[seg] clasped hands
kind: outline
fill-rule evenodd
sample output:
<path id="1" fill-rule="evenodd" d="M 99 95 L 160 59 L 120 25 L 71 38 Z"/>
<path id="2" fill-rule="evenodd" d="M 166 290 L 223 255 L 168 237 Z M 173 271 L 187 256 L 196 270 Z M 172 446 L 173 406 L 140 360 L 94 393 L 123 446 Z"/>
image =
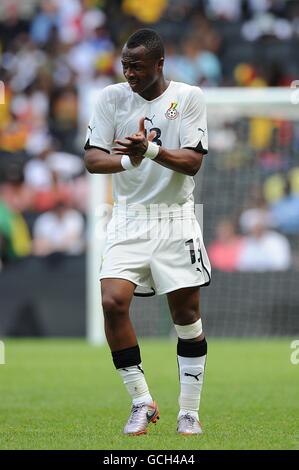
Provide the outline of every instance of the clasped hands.
<path id="1" fill-rule="evenodd" d="M 153 141 L 156 135 L 156 131 L 151 131 L 148 137 L 146 137 L 146 132 L 144 122 L 146 118 L 141 118 L 139 121 L 139 130 L 134 134 L 130 136 L 125 137 L 126 140 L 115 140 L 115 143 L 118 144 L 118 147 L 112 147 L 113 154 L 118 155 L 128 155 L 132 163 L 136 167 L 140 165 L 143 159 L 148 146 L 148 141 Z"/>

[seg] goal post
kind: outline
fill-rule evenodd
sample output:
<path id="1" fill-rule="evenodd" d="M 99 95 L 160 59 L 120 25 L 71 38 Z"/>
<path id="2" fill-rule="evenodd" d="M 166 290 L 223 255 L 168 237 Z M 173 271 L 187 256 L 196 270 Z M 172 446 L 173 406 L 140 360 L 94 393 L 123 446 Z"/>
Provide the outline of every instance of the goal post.
<path id="1" fill-rule="evenodd" d="M 99 276 L 102 255 L 105 243 L 104 233 L 105 225 L 105 218 L 103 215 L 107 202 L 107 194 L 109 190 L 108 180 L 108 176 L 104 174 L 98 175 L 91 174 L 88 176 L 89 182 L 89 197 L 87 225 L 87 252 L 86 287 L 87 297 L 86 301 L 87 305 L 87 321 L 86 328 L 88 341 L 93 344 L 103 344 L 105 341 L 103 315 L 101 304 L 101 298 Z"/>

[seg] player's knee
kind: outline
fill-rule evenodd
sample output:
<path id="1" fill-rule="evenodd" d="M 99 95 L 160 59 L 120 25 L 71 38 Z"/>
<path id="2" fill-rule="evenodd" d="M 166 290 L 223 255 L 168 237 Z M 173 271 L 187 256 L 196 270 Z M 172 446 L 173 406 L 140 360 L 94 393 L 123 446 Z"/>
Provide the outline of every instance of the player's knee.
<path id="1" fill-rule="evenodd" d="M 106 316 L 110 316 L 115 314 L 120 315 L 120 314 L 124 314 L 127 312 L 127 308 L 126 303 L 120 296 L 108 294 L 104 294 L 102 300 L 102 305 L 104 313 Z"/>
<path id="2" fill-rule="evenodd" d="M 199 318 L 199 313 L 198 308 L 186 308 L 182 309 L 176 309 L 172 311 L 172 315 L 174 323 L 178 325 L 182 325 L 191 324 L 195 323 Z"/>

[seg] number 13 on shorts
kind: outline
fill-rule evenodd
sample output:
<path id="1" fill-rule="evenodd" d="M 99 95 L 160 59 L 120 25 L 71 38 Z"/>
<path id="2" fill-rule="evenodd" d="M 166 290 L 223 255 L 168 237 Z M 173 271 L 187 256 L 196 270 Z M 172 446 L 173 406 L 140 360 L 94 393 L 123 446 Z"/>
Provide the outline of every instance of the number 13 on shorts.
<path id="1" fill-rule="evenodd" d="M 192 238 L 185 242 L 185 247 L 189 247 L 189 251 L 190 259 L 192 265 L 195 264 L 196 266 L 196 271 L 202 272 L 202 271 L 204 267 L 200 245 L 200 239 L 196 237 L 196 244 L 198 247 L 197 252 L 196 252 L 194 244 L 194 239 Z"/>

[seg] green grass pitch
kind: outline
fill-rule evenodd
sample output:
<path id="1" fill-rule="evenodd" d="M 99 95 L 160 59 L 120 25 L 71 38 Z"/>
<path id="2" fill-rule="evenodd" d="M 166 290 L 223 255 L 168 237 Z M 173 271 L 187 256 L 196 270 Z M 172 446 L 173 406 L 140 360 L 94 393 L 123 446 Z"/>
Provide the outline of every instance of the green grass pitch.
<path id="1" fill-rule="evenodd" d="M 290 339 L 281 339 L 241 340 L 226 340 L 210 339 L 206 375 L 202 399 L 201 418 L 205 432 L 203 436 L 176 436 L 176 425 L 178 386 L 176 359 L 176 344 L 174 340 L 144 340 L 140 342 L 145 372 L 152 394 L 159 403 L 161 418 L 157 425 L 150 425 L 148 435 L 128 438 L 121 433 L 130 409 L 130 401 L 118 375 L 113 368 L 108 348 L 93 347 L 81 340 L 5 340 L 6 364 L 0 366 L 0 449 L 136 449 L 165 450 L 236 449 L 299 449 L 299 365 L 292 365 L 290 361 Z"/>

